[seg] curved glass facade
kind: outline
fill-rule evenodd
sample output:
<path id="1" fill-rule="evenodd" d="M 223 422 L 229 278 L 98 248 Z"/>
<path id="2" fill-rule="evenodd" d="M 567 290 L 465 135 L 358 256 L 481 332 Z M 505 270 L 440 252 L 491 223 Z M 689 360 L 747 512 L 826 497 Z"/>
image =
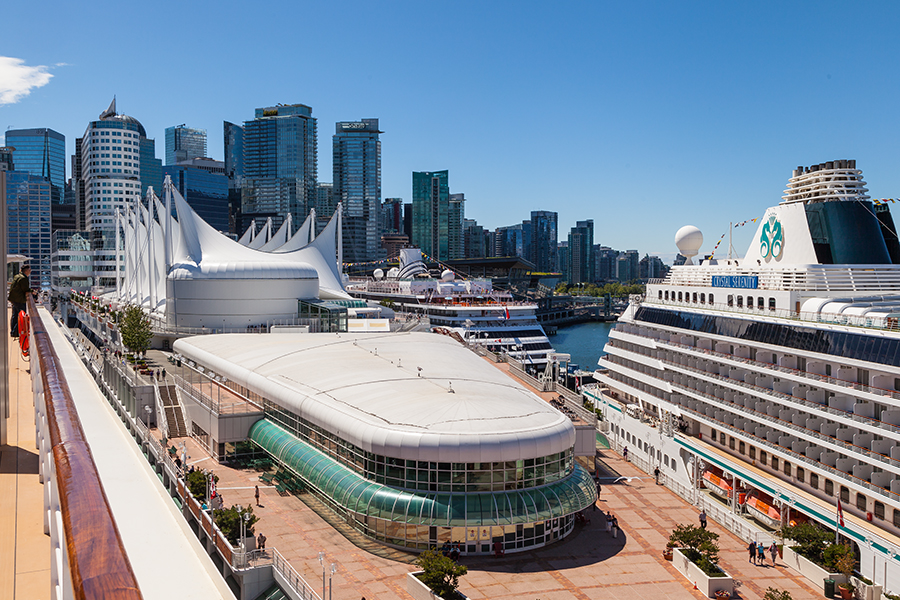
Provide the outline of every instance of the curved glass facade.
<path id="1" fill-rule="evenodd" d="M 499 542 L 506 551 L 540 546 L 564 537 L 574 527 L 574 514 L 592 505 L 596 499 L 595 486 L 589 473 L 576 464 L 568 477 L 540 487 L 494 492 L 468 493 L 444 493 L 398 489 L 367 479 L 331 458 L 271 421 L 264 419 L 254 424 L 250 431 L 250 438 L 298 476 L 358 529 L 367 535 L 393 545 L 422 549 L 452 541 L 464 543 L 467 553 L 490 553 Z"/>

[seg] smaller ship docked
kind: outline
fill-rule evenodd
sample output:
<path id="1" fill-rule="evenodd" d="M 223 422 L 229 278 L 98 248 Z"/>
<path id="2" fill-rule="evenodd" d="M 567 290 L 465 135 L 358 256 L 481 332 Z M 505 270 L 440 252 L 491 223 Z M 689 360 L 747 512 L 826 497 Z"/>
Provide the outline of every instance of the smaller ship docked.
<path id="1" fill-rule="evenodd" d="M 433 330 L 458 336 L 469 343 L 477 344 L 495 353 L 504 353 L 530 367 L 543 367 L 547 361 L 547 353 L 554 351 L 545 332 L 536 317 L 537 304 L 515 301 L 508 291 L 494 289 L 490 279 L 460 279 L 450 270 L 443 271 L 440 278 L 430 276 L 418 249 L 401 249 L 400 264 L 386 273 L 377 268 L 372 278 L 352 279 L 346 284 L 346 289 L 352 296 L 380 304 L 399 312 L 428 317 Z"/>

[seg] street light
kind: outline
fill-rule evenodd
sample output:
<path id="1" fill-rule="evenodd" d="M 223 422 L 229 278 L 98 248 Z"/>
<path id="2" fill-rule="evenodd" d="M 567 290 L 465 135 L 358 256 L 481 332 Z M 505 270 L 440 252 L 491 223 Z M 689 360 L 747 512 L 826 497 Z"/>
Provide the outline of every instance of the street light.
<path id="1" fill-rule="evenodd" d="M 322 598 L 324 599 L 326 589 L 325 580 L 326 576 L 325 563 L 324 558 L 325 560 L 325 554 L 323 550 L 318 553 L 318 559 L 323 570 L 322 590 Z"/>
<path id="2" fill-rule="evenodd" d="M 328 593 L 329 600 L 332 600 L 332 578 L 335 573 L 337 569 L 336 565 L 333 562 L 330 566 L 329 582 L 328 589 L 329 595 Z"/>
<path id="3" fill-rule="evenodd" d="M 144 405 L 145 419 L 146 419 L 145 423 L 148 429 L 150 429 L 150 415 L 152 411 L 151 407 L 148 405 Z"/>

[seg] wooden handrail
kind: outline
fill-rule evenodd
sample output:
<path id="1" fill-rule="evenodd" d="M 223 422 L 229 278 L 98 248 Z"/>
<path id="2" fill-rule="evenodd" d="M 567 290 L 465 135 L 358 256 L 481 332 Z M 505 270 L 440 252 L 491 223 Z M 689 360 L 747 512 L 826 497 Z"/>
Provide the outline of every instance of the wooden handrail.
<path id="1" fill-rule="evenodd" d="M 82 600 L 108 599 L 137 600 L 143 598 L 128 559 L 74 404 L 65 375 L 33 299 L 28 297 L 28 312 L 31 319 L 31 343 L 33 360 L 39 361 L 48 425 L 50 444 L 55 466 L 57 488 L 65 534 L 70 574 L 75 598 Z"/>

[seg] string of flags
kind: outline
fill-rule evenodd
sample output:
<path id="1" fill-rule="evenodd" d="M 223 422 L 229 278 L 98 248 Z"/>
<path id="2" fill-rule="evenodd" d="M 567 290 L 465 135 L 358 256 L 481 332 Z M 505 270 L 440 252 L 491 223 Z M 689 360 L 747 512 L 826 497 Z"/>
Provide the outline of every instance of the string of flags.
<path id="1" fill-rule="evenodd" d="M 734 224 L 734 228 L 740 227 L 749 224 L 758 222 L 759 217 L 747 220 Z"/>
<path id="2" fill-rule="evenodd" d="M 733 227 L 736 228 L 755 223 L 759 220 L 759 217 L 750 219 L 734 224 Z M 726 235 L 726 233 L 723 233 L 715 245 L 709 257 L 713 257 L 716 251 Z"/>
<path id="3" fill-rule="evenodd" d="M 876 205 L 884 205 L 888 203 L 894 203 L 900 201 L 900 199 L 896 199 L 891 198 L 887 199 L 873 199 L 873 203 Z"/>

